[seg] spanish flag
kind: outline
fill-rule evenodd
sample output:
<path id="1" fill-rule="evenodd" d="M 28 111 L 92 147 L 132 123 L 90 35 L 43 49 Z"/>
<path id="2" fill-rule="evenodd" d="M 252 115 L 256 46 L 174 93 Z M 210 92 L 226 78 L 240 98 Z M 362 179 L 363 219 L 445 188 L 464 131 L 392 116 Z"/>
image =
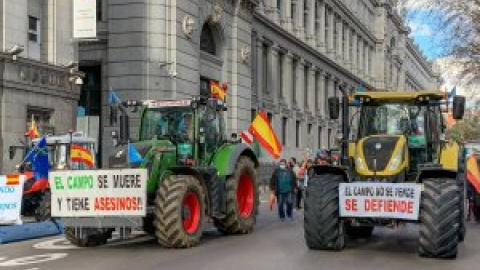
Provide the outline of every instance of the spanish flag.
<path id="1" fill-rule="evenodd" d="M 277 160 L 280 156 L 282 151 L 282 147 L 274 131 L 268 118 L 266 113 L 263 110 L 258 113 L 256 117 L 251 124 L 248 129 L 250 132 L 258 141 L 264 148 L 268 152 Z"/>
<path id="2" fill-rule="evenodd" d="M 210 83 L 211 93 L 212 97 L 216 98 L 224 102 L 225 102 L 225 100 L 227 92 L 227 85 L 224 83 L 221 88 L 216 81 L 210 81 Z"/>
<path id="3" fill-rule="evenodd" d="M 480 175 L 478 166 L 477 161 L 476 154 L 472 154 L 467 158 L 466 165 L 466 177 L 469 182 L 475 187 L 476 191 L 480 193 Z"/>
<path id="4" fill-rule="evenodd" d="M 30 137 L 31 139 L 38 138 L 39 136 L 39 134 L 36 123 L 34 119 L 34 117 L 32 114 L 31 124 L 29 129 L 26 133 L 26 135 Z"/>
<path id="5" fill-rule="evenodd" d="M 20 183 L 19 175 L 7 175 L 6 178 L 6 185 L 8 186 L 15 185 L 19 185 Z"/>
<path id="6" fill-rule="evenodd" d="M 90 151 L 78 145 L 72 143 L 70 157 L 72 162 L 84 163 L 90 167 L 94 167 L 94 161 Z"/>

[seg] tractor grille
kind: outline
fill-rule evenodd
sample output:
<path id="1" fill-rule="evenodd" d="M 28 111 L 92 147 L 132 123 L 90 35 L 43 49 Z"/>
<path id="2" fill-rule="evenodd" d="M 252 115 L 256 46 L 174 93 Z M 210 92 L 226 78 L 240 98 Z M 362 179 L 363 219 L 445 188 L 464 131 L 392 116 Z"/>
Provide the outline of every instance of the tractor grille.
<path id="1" fill-rule="evenodd" d="M 384 171 L 392 155 L 397 142 L 400 137 L 394 136 L 378 137 L 376 136 L 365 139 L 363 143 L 363 149 L 364 157 L 368 166 L 369 170 Z M 376 166 L 374 166 L 374 160 L 376 160 Z"/>

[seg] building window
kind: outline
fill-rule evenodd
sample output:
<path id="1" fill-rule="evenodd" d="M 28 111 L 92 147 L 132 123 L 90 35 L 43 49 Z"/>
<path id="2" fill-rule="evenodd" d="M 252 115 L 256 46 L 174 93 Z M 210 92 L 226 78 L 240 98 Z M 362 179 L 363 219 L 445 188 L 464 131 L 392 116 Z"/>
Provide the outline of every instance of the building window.
<path id="1" fill-rule="evenodd" d="M 268 94 L 269 92 L 269 80 L 268 76 L 269 72 L 268 67 L 268 57 L 269 49 L 268 45 L 264 44 L 263 43 L 262 50 L 262 75 L 263 81 L 262 83 L 263 91 Z"/>
<path id="2" fill-rule="evenodd" d="M 54 127 L 51 123 L 51 118 L 53 113 L 52 109 L 36 107 L 27 107 L 27 116 L 26 123 L 27 121 L 26 128 L 27 131 L 30 127 L 32 122 L 32 119 L 35 120 L 36 125 L 40 136 L 42 136 L 48 134 L 54 134 Z"/>
<path id="3" fill-rule="evenodd" d="M 294 61 L 293 59 L 292 70 L 292 100 L 293 104 L 296 104 L 297 102 L 297 81 L 297 71 L 298 61 L 296 58 Z"/>
<path id="4" fill-rule="evenodd" d="M 255 109 L 251 109 L 251 119 L 252 123 L 255 118 L 257 113 Z"/>
<path id="5" fill-rule="evenodd" d="M 291 14 L 293 25 L 295 28 L 298 24 L 296 20 L 296 10 L 297 4 L 296 6 L 296 1 L 291 1 Z"/>
<path id="6" fill-rule="evenodd" d="M 35 17 L 31 16 L 28 16 L 28 24 L 29 28 L 28 35 L 28 40 L 32 42 L 40 43 L 39 32 L 39 19 Z"/>
<path id="7" fill-rule="evenodd" d="M 333 43 L 334 48 L 333 48 L 335 52 L 340 53 L 338 52 L 337 52 L 337 48 L 338 44 L 337 40 L 338 36 L 338 32 L 339 30 L 337 26 L 339 25 L 336 23 L 336 19 L 335 19 L 333 25 L 332 27 L 334 32 Z M 335 17 L 335 13 L 334 15 L 333 13 L 334 19 Z"/>
<path id="8" fill-rule="evenodd" d="M 327 143 L 328 143 L 327 147 L 330 148 L 334 145 L 331 145 L 331 141 L 332 129 L 329 128 L 328 131 L 328 139 Z"/>
<path id="9" fill-rule="evenodd" d="M 102 13 L 103 9 L 102 2 L 104 1 L 100 0 L 96 0 L 96 7 L 97 11 L 96 9 L 97 15 L 97 21 L 102 21 L 103 17 L 103 11 Z"/>
<path id="10" fill-rule="evenodd" d="M 280 80 L 278 90 L 278 96 L 281 100 L 283 98 L 284 92 L 284 86 L 281 80 L 281 79 L 283 75 L 283 69 L 284 57 L 285 57 L 284 53 L 280 52 L 279 51 L 278 58 L 278 66 L 277 70 L 278 74 L 277 75 L 277 79 Z"/>
<path id="11" fill-rule="evenodd" d="M 329 22 L 329 10 L 325 9 L 325 15 L 323 19 L 325 20 L 325 41 L 328 45 L 329 37 L 329 31 L 330 27 Z"/>
<path id="12" fill-rule="evenodd" d="M 325 113 L 327 112 L 328 108 L 329 89 L 329 79 L 327 76 L 324 81 L 324 103 Z"/>
<path id="13" fill-rule="evenodd" d="M 318 141 L 318 148 L 321 149 L 322 147 L 322 128 L 320 125 L 318 128 L 318 137 L 317 135 Z"/>
<path id="14" fill-rule="evenodd" d="M 303 90 L 304 96 L 304 106 L 307 107 L 308 107 L 308 87 L 309 83 L 308 79 L 309 75 L 309 69 L 311 69 L 307 66 L 305 66 L 304 73 L 304 92 Z"/>
<path id="15" fill-rule="evenodd" d="M 296 141 L 295 145 L 297 149 L 298 148 L 300 147 L 300 121 L 296 121 Z"/>
<path id="16" fill-rule="evenodd" d="M 287 144 L 287 132 L 288 118 L 286 117 L 282 117 L 282 145 L 286 146 Z"/>
<path id="17" fill-rule="evenodd" d="M 277 0 L 277 8 L 278 10 L 282 9 L 282 0 Z"/>
<path id="18" fill-rule="evenodd" d="M 352 32 L 349 38 L 350 39 L 349 46 L 349 58 L 352 62 L 354 60 L 353 57 L 353 35 L 354 37 L 353 29 L 351 29 Z"/>
<path id="19" fill-rule="evenodd" d="M 273 127 L 273 117 L 272 113 L 268 112 L 267 115 L 267 117 L 269 121 L 272 125 Z"/>
<path id="20" fill-rule="evenodd" d="M 202 28 L 201 32 L 200 41 L 200 50 L 208 53 L 214 55 L 216 55 L 216 44 L 213 32 L 211 28 L 208 24 L 209 23 L 205 23 Z"/>

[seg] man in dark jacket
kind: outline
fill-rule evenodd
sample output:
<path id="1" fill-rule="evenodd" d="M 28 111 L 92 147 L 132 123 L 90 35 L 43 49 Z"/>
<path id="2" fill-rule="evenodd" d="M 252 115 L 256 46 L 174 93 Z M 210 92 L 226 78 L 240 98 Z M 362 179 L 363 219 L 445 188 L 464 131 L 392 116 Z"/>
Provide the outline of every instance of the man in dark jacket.
<path id="1" fill-rule="evenodd" d="M 280 166 L 273 172 L 270 183 L 270 188 L 277 198 L 278 210 L 279 217 L 281 221 L 285 221 L 285 206 L 286 208 L 286 215 L 288 219 L 293 221 L 293 215 L 292 217 L 293 207 L 293 196 L 294 192 L 297 188 L 297 184 L 296 177 L 294 173 L 291 169 L 287 167 L 287 163 L 285 159 L 280 159 Z"/>

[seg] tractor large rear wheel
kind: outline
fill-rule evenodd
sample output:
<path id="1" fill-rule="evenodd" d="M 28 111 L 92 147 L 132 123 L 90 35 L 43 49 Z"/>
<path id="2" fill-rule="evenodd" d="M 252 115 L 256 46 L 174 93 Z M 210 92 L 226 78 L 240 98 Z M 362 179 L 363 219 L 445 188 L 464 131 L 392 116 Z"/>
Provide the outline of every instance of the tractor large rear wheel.
<path id="1" fill-rule="evenodd" d="M 65 237 L 74 245 L 80 247 L 92 247 L 106 244 L 108 240 L 112 237 L 112 231 L 114 230 L 108 229 L 86 228 L 65 227 Z"/>
<path id="2" fill-rule="evenodd" d="M 154 218 L 155 234 L 160 245 L 169 248 L 187 248 L 197 245 L 201 240 L 205 208 L 204 192 L 202 187 L 199 182 L 195 177 L 187 175 L 172 175 L 165 179 L 161 184 L 157 191 L 157 195 L 155 201 L 155 209 Z"/>
<path id="3" fill-rule="evenodd" d="M 425 257 L 450 259 L 457 257 L 457 252 L 459 240 L 460 228 L 460 220 L 462 204 L 461 197 L 461 189 L 455 179 L 423 179 L 424 189 L 421 199 L 420 218 L 419 251 L 419 255 Z"/>
<path id="4" fill-rule="evenodd" d="M 243 234 L 251 232 L 256 222 L 256 217 L 259 200 L 259 185 L 258 176 L 253 161 L 247 157 L 240 157 L 236 164 L 234 174 L 227 179 L 226 186 L 226 214 L 225 218 L 214 220 L 214 224 L 220 232 L 228 234 Z"/>
<path id="5" fill-rule="evenodd" d="M 339 198 L 339 184 L 343 181 L 343 176 L 331 174 L 324 174 L 320 175 L 315 175 L 310 178 L 306 190 L 304 217 L 304 222 L 305 238 L 307 246 L 311 249 L 330 250 L 343 250 L 345 243 L 344 238 L 344 222 L 340 219 Z"/>

